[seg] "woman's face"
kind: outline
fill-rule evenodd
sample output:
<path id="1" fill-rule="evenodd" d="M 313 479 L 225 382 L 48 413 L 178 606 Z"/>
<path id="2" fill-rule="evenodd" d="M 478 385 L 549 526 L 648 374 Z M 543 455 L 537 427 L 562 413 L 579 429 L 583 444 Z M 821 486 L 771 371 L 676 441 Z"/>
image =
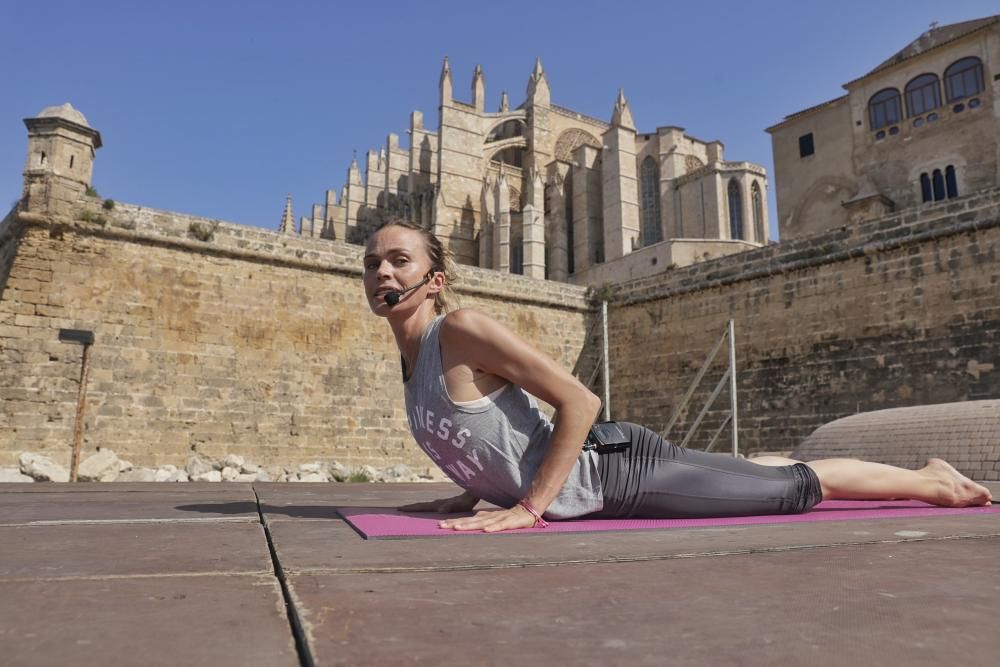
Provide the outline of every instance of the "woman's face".
<path id="1" fill-rule="evenodd" d="M 402 291 L 417 284 L 427 276 L 431 269 L 431 263 L 422 237 L 418 231 L 390 225 L 376 232 L 369 240 L 363 262 L 363 283 L 370 308 L 376 315 L 386 316 L 391 312 L 407 312 L 416 309 L 426 298 L 430 286 L 426 284 L 402 296 L 397 305 L 391 306 L 385 302 L 385 294 L 390 291 Z"/>

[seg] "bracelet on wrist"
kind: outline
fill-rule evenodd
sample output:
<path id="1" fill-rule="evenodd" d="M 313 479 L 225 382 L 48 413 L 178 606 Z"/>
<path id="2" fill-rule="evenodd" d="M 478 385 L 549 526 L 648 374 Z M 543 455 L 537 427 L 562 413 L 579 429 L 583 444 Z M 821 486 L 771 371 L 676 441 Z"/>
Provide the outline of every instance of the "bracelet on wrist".
<path id="1" fill-rule="evenodd" d="M 534 517 L 535 521 L 532 527 L 544 528 L 548 526 L 548 522 L 544 520 L 540 513 L 526 500 L 522 499 L 517 505 Z"/>

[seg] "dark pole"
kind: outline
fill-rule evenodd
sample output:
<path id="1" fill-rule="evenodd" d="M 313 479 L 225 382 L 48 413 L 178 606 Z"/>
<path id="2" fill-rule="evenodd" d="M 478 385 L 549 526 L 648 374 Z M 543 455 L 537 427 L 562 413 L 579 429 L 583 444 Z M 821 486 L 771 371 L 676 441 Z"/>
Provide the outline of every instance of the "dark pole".
<path id="1" fill-rule="evenodd" d="M 80 453 L 82 443 L 87 386 L 89 371 L 89 352 L 94 340 L 93 332 L 89 331 L 60 329 L 59 334 L 59 340 L 63 342 L 79 343 L 83 345 L 83 349 L 81 375 L 78 394 L 77 408 L 72 447 L 70 471 L 70 482 L 77 482 Z"/>

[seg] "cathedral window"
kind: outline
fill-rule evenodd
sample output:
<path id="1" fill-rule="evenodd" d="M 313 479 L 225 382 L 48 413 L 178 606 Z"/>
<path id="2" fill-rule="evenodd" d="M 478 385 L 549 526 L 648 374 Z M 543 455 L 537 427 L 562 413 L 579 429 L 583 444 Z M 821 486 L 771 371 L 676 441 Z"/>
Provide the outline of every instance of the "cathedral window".
<path id="1" fill-rule="evenodd" d="M 900 111 L 900 96 L 898 90 L 894 88 L 887 88 L 873 95 L 869 103 L 870 125 L 870 130 L 876 130 L 899 122 L 901 116 Z"/>
<path id="2" fill-rule="evenodd" d="M 958 197 L 957 174 L 954 165 L 948 165 L 942 174 L 941 169 L 936 169 L 929 175 L 925 172 L 920 175 L 921 196 L 922 202 L 939 201 Z"/>
<path id="3" fill-rule="evenodd" d="M 740 186 L 736 179 L 732 179 L 729 183 L 728 190 L 728 200 L 730 231 L 730 238 L 734 240 L 741 240 L 744 238 L 743 233 L 742 208 L 742 199 Z"/>
<path id="4" fill-rule="evenodd" d="M 761 243 L 765 243 L 765 238 L 763 222 L 764 218 L 763 209 L 763 202 L 761 190 L 757 181 L 754 181 L 751 187 L 751 194 L 755 242 Z"/>
<path id="5" fill-rule="evenodd" d="M 933 201 L 933 197 L 930 179 L 929 175 L 925 172 L 920 175 L 921 196 L 924 203 Z"/>
<path id="6" fill-rule="evenodd" d="M 940 106 L 941 102 L 939 80 L 935 74 L 927 73 L 914 78 L 907 84 L 905 89 L 908 117 L 921 115 Z"/>
<path id="7" fill-rule="evenodd" d="M 974 95 L 983 91 L 983 68 L 982 63 L 977 57 L 968 57 L 955 62 L 946 69 L 944 74 L 946 96 L 949 103 Z"/>
<path id="8" fill-rule="evenodd" d="M 946 167 L 945 174 L 946 194 L 949 199 L 954 198 L 958 196 L 958 192 L 955 167 L 950 165 Z"/>
<path id="9" fill-rule="evenodd" d="M 944 181 L 942 173 L 939 169 L 935 169 L 932 174 L 932 180 L 934 200 L 939 201 L 945 199 L 945 192 Z"/>
<path id="10" fill-rule="evenodd" d="M 659 169 L 657 162 L 651 157 L 646 157 L 641 166 L 641 206 L 640 210 L 642 233 L 642 246 L 649 246 L 662 240 L 660 224 Z"/>

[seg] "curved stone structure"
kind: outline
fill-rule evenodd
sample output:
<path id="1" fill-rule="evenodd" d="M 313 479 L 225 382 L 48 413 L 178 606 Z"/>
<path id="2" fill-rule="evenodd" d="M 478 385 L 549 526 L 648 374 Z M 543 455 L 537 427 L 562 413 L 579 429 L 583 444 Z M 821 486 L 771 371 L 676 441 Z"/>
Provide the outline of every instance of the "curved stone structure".
<path id="1" fill-rule="evenodd" d="M 930 456 L 944 458 L 969 477 L 979 480 L 1000 480 L 1000 399 L 890 409 L 852 415 L 823 425 L 806 438 L 792 454 L 792 458 L 806 461 L 834 457 L 860 458 L 910 468 L 920 468 Z"/>

